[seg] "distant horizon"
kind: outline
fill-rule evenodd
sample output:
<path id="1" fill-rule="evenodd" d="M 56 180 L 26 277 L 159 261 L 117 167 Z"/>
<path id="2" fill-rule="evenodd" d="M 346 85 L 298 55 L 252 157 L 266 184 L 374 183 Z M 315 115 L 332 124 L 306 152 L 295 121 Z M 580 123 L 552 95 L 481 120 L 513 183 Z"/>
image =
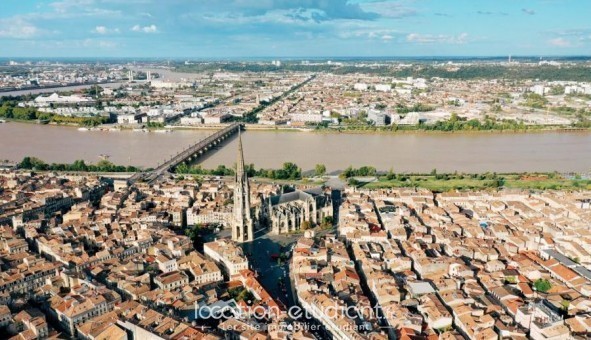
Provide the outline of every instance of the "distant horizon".
<path id="1" fill-rule="evenodd" d="M 395 60 L 448 59 L 509 59 L 538 59 L 550 58 L 565 59 L 586 58 L 591 59 L 591 54 L 585 55 L 578 55 L 574 54 L 572 55 L 413 55 L 405 56 L 401 55 L 383 56 L 340 56 L 336 55 L 332 56 L 240 56 L 199 57 L 195 56 L 177 57 L 167 57 L 163 56 L 157 57 L 123 56 L 119 57 L 111 56 L 94 57 L 82 56 L 66 56 L 62 57 L 56 56 L 22 56 L 8 57 L 0 56 L 0 60 L 4 61 L 33 60 L 43 61 L 48 60 L 131 60 L 170 61 L 180 62 L 191 61 L 197 62 L 202 61 L 242 61 L 265 60 L 303 61 L 310 60 L 386 60 Z"/>

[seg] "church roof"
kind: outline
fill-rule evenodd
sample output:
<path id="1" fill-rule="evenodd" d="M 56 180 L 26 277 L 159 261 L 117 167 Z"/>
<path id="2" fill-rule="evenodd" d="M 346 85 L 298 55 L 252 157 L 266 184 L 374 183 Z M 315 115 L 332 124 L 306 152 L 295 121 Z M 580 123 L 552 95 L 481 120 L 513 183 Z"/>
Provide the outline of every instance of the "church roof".
<path id="1" fill-rule="evenodd" d="M 319 187 L 317 188 L 310 189 L 303 191 L 297 190 L 293 192 L 281 194 L 280 195 L 270 197 L 271 205 L 277 205 L 291 202 L 296 201 L 304 201 L 312 197 L 319 196 L 323 194 L 323 189 Z"/>
<path id="2" fill-rule="evenodd" d="M 303 191 L 313 196 L 320 196 L 324 194 L 324 189 L 321 187 L 315 187 L 317 188 L 313 188 L 305 190 Z"/>

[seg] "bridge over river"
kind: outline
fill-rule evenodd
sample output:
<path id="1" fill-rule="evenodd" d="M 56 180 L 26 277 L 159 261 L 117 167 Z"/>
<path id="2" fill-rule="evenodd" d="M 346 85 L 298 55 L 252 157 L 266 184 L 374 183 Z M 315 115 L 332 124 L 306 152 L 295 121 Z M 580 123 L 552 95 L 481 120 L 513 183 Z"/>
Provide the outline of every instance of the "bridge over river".
<path id="1" fill-rule="evenodd" d="M 192 162 L 223 141 L 239 131 L 242 127 L 242 123 L 232 123 L 204 139 L 190 146 L 169 159 L 160 164 L 154 170 L 137 173 L 128 179 L 130 185 L 139 180 L 150 182 L 153 182 L 161 176 L 172 170 L 183 162 Z"/>

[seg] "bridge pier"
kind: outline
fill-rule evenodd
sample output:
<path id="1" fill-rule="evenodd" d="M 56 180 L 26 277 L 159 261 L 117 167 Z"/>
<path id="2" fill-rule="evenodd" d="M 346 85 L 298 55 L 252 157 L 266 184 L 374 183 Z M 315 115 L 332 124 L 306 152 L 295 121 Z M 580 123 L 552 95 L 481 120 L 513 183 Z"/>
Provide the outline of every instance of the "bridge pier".
<path id="1" fill-rule="evenodd" d="M 168 171 L 173 171 L 179 164 L 189 164 L 205 154 L 224 140 L 242 129 L 242 123 L 233 123 L 203 140 L 196 143 L 188 148 L 158 164 L 154 170 L 134 175 L 128 181 L 131 185 L 142 178 L 151 182 L 157 179 Z"/>

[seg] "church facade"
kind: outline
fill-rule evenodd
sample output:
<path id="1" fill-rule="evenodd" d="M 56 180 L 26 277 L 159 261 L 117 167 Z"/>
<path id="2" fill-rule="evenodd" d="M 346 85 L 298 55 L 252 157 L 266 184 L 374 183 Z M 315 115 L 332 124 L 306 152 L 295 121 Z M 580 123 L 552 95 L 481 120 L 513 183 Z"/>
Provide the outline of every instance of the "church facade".
<path id="1" fill-rule="evenodd" d="M 275 234 L 282 234 L 300 230 L 304 222 L 310 222 L 312 225 L 321 224 L 325 217 L 333 215 L 333 209 L 331 195 L 330 191 L 326 191 L 322 188 L 309 189 L 311 190 L 296 191 L 275 196 L 272 196 L 267 199 L 265 212 L 270 225 L 271 232 Z"/>

